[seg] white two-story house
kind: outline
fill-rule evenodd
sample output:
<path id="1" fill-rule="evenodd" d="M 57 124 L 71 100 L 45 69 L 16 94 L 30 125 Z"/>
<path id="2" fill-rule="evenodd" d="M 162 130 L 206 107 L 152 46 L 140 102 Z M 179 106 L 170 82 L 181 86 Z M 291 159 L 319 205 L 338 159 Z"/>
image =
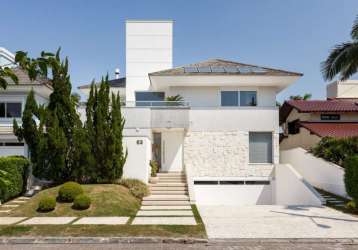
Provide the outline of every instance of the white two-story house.
<path id="1" fill-rule="evenodd" d="M 301 77 L 299 73 L 219 59 L 212 59 L 173 68 L 173 21 L 146 21 L 134 20 L 126 22 L 126 76 L 111 81 L 112 91 L 119 91 L 125 100 L 123 111 L 126 120 L 124 132 L 124 140 L 129 154 L 124 170 L 124 176 L 148 182 L 150 174 L 149 161 L 154 158 L 159 163 L 161 172 L 185 172 L 187 177 L 191 202 L 202 204 L 276 204 L 275 165 L 279 164 L 279 113 L 276 104 L 276 94 Z M 165 97 L 179 95 L 184 99 L 179 102 L 168 102 Z M 85 94 L 90 89 L 89 85 L 79 87 Z"/>
<path id="2" fill-rule="evenodd" d="M 18 123 L 21 124 L 21 120 L 22 112 L 25 106 L 27 96 L 30 90 L 33 89 L 35 94 L 35 98 L 38 104 L 44 104 L 48 102 L 49 96 L 52 91 L 52 88 L 50 84 L 47 80 L 40 80 L 30 81 L 30 80 L 26 72 L 17 67 L 14 63 L 14 55 L 4 48 L 0 48 L 0 65 L 4 67 L 12 67 L 19 80 L 18 84 L 16 84 L 9 79 L 9 83 L 6 89 L 0 88 L 0 156 L 19 155 L 28 156 L 27 146 L 23 142 L 19 142 L 13 132 L 13 119 L 17 119 Z"/>

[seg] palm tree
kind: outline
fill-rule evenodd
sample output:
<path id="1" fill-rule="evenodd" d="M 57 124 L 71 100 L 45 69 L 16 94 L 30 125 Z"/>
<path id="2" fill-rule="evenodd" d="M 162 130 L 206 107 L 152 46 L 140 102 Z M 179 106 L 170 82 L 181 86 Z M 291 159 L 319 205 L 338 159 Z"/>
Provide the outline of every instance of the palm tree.
<path id="1" fill-rule="evenodd" d="M 166 102 L 169 102 L 165 104 L 168 106 L 182 106 L 183 104 L 184 99 L 181 95 L 177 94 L 179 95 L 171 96 L 167 96 L 165 99 Z"/>
<path id="2" fill-rule="evenodd" d="M 358 15 L 355 20 L 351 31 L 351 35 L 352 41 L 342 43 L 335 46 L 330 53 L 328 57 L 325 61 L 321 63 L 321 69 L 323 76 L 324 80 L 332 80 L 335 76 L 339 74 L 341 80 L 346 80 L 358 71 Z"/>
<path id="3" fill-rule="evenodd" d="M 6 88 L 8 84 L 8 79 L 6 78 L 10 78 L 13 82 L 17 84 L 18 82 L 18 78 L 12 70 L 12 69 L 8 67 L 4 67 L 0 66 L 0 88 L 6 89 Z"/>
<path id="4" fill-rule="evenodd" d="M 312 95 L 313 94 L 307 93 L 306 92 L 303 96 L 299 95 L 294 95 L 289 97 L 290 100 L 307 100 L 311 99 Z"/>

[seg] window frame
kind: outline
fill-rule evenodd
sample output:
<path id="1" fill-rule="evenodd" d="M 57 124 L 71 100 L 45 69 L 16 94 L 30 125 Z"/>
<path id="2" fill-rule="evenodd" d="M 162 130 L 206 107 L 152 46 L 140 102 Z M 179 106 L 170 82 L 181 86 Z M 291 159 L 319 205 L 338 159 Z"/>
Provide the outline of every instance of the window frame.
<path id="1" fill-rule="evenodd" d="M 258 90 L 256 89 L 249 88 L 247 89 L 243 88 L 245 89 L 238 88 L 240 89 L 227 87 L 228 88 L 221 88 L 219 91 L 219 106 L 224 108 L 241 107 L 257 107 L 258 105 Z M 237 98 L 238 104 L 233 106 L 231 104 L 230 106 L 228 105 L 226 106 L 222 105 L 223 98 L 222 97 L 222 93 L 224 92 L 236 92 L 237 94 Z M 241 92 L 255 92 L 256 97 L 256 101 L 255 105 L 241 105 Z"/>
<path id="2" fill-rule="evenodd" d="M 17 119 L 22 118 L 23 107 L 23 103 L 20 101 L 14 101 L 8 100 L 10 101 L 4 101 L 0 102 L 0 104 L 4 104 L 4 116 L 0 116 L 0 119 Z M 19 104 L 20 106 L 20 115 L 18 116 L 8 116 L 8 104 Z"/>
<path id="3" fill-rule="evenodd" d="M 320 114 L 320 120 L 323 121 L 340 121 L 341 119 L 341 115 L 339 114 L 335 114 L 329 113 L 327 114 Z M 325 116 L 328 118 L 326 119 L 322 119 L 323 116 Z M 335 117 L 336 117 L 339 119 L 331 119 Z"/>
<path id="4" fill-rule="evenodd" d="M 249 145 L 248 150 L 248 161 L 249 165 L 273 165 L 274 163 L 274 137 L 273 139 L 274 132 L 270 131 L 249 131 L 248 142 Z M 270 160 L 269 162 L 252 162 L 252 160 L 250 156 L 251 155 L 250 144 L 250 134 L 270 134 L 271 141 L 271 145 Z"/>

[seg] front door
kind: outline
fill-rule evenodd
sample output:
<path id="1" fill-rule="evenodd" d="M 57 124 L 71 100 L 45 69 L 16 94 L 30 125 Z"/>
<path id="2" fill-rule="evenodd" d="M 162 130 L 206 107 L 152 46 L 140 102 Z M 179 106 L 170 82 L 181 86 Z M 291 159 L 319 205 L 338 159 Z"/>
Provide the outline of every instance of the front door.
<path id="1" fill-rule="evenodd" d="M 183 138 L 184 134 L 183 131 L 163 131 L 161 134 L 161 171 L 166 172 L 179 172 L 183 171 Z"/>

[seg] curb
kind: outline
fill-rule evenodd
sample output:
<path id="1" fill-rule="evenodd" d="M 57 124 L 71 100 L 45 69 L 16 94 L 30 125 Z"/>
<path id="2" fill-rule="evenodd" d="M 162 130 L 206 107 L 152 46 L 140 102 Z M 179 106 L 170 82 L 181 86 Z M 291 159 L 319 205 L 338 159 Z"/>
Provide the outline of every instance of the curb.
<path id="1" fill-rule="evenodd" d="M 208 239 L 190 238 L 166 238 L 144 237 L 0 237 L 0 245 L 7 244 L 119 244 L 142 243 L 165 243 L 188 244 L 195 244 L 199 243 L 203 244 L 208 243 Z"/>
<path id="2" fill-rule="evenodd" d="M 208 243 L 213 244 L 218 244 L 226 245 L 224 244 L 246 243 L 255 243 L 259 244 L 261 243 L 268 244 L 273 243 L 271 244 L 280 243 L 293 243 L 291 244 L 298 243 L 310 244 L 325 243 L 331 243 L 350 244 L 354 245 L 358 244 L 358 238 L 241 238 L 243 239 L 237 238 L 229 238 L 227 239 L 212 239 L 208 241 Z"/>

